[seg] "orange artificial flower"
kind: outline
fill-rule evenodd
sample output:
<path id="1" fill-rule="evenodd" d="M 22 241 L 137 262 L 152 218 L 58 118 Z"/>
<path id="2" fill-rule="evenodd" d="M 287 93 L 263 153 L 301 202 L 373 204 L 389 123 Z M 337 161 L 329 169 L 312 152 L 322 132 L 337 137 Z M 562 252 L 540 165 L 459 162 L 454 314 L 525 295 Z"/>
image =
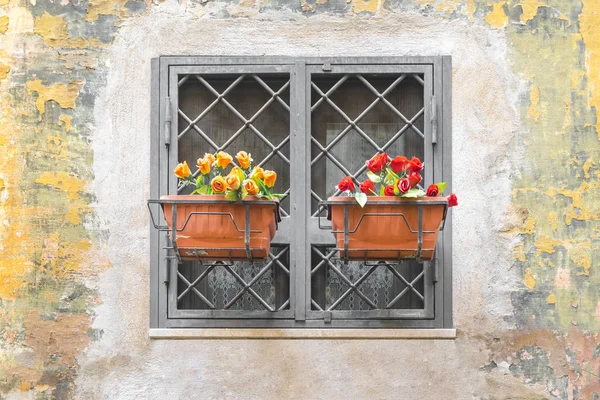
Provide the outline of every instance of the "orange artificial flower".
<path id="1" fill-rule="evenodd" d="M 225 183 L 226 183 L 228 189 L 234 191 L 240 188 L 241 183 L 238 175 L 234 173 L 230 173 L 225 179 Z"/>
<path id="2" fill-rule="evenodd" d="M 190 168 L 185 160 L 183 163 L 179 163 L 174 171 L 174 173 L 177 177 L 181 179 L 185 179 L 189 177 L 191 174 Z"/>
<path id="3" fill-rule="evenodd" d="M 264 179 L 264 171 L 261 167 L 255 166 L 252 171 L 250 175 L 250 178 L 255 179 Z"/>
<path id="4" fill-rule="evenodd" d="M 270 188 L 274 186 L 277 176 L 277 175 L 274 171 L 266 170 L 268 171 L 264 171 L 264 182 L 266 186 Z"/>
<path id="5" fill-rule="evenodd" d="M 210 173 L 211 167 L 211 161 L 205 158 L 201 158 L 197 160 L 197 165 L 201 173 L 201 174 L 206 175 Z"/>
<path id="6" fill-rule="evenodd" d="M 223 151 L 219 151 L 216 155 L 216 163 L 217 167 L 224 169 L 231 163 L 233 159 L 232 156 L 227 153 Z"/>
<path id="7" fill-rule="evenodd" d="M 209 164 L 210 168 L 211 167 L 214 165 L 215 161 L 215 156 L 211 153 L 205 153 L 205 154 L 203 158 L 207 160 Z"/>
<path id="8" fill-rule="evenodd" d="M 249 195 L 256 195 L 259 193 L 259 189 L 257 185 L 253 180 L 249 179 L 246 179 L 243 184 L 245 189 Z"/>
<path id="9" fill-rule="evenodd" d="M 236 158 L 238 162 L 243 169 L 248 169 L 250 166 L 252 160 L 251 155 L 244 151 L 240 151 L 236 154 Z"/>
<path id="10" fill-rule="evenodd" d="M 211 187 L 213 191 L 215 194 L 219 194 L 225 192 L 226 188 L 226 184 L 224 179 L 222 176 L 218 176 L 214 178 L 213 178 L 211 182 Z"/>

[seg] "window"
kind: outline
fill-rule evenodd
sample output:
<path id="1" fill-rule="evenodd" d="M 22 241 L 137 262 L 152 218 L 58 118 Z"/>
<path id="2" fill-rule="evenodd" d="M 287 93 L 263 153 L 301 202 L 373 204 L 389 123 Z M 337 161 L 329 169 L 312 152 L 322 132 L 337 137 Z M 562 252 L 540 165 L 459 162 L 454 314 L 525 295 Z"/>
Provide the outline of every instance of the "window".
<path id="1" fill-rule="evenodd" d="M 360 181 L 366 179 L 364 161 L 380 151 L 419 157 L 425 161 L 424 185 L 445 180 L 451 186 L 451 58 L 442 57 L 378 58 L 162 57 L 152 60 L 152 199 L 167 194 L 184 194 L 172 173 L 177 163 L 186 159 L 191 165 L 206 152 L 250 150 L 257 165 L 278 171 L 277 192 L 287 194 L 281 204 L 282 220 L 266 262 L 178 262 L 169 254 L 166 235 L 151 227 L 151 328 L 207 327 L 385 328 L 452 328 L 451 282 L 452 278 L 451 218 L 438 239 L 435 262 L 374 263 L 344 262 L 335 257 L 333 234 L 319 229 L 317 217 L 325 212 L 318 202 L 334 194 L 334 187 L 341 177 L 352 174 Z"/>

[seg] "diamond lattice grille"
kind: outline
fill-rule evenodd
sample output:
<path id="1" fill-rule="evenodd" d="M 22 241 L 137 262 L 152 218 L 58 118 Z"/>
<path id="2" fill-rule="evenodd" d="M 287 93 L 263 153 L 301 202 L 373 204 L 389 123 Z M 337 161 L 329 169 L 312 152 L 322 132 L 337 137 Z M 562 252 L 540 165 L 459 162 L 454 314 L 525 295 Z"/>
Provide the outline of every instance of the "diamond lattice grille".
<path id="1" fill-rule="evenodd" d="M 319 214 L 316 204 L 327 197 L 340 193 L 333 188 L 342 176 L 352 176 L 357 184 L 366 178 L 367 169 L 363 161 L 378 153 L 404 154 L 423 158 L 424 126 L 423 78 L 417 74 L 386 75 L 379 77 L 351 74 L 315 79 L 311 82 L 312 94 L 311 114 L 312 118 L 312 157 L 311 161 L 312 173 L 311 195 L 313 202 L 313 217 Z"/>
<path id="2" fill-rule="evenodd" d="M 311 167 L 312 172 L 311 183 L 312 216 L 316 216 L 323 211 L 316 206 L 320 200 L 339 194 L 335 186 L 343 176 L 352 176 L 356 185 L 367 178 L 365 161 L 381 151 L 394 155 L 416 156 L 424 160 L 425 114 L 423 75 L 417 74 L 393 74 L 377 75 L 346 74 L 341 75 L 317 75 L 311 82 L 311 142 L 312 146 Z M 371 264 L 355 262 L 344 264 L 337 257 L 337 252 L 332 247 L 313 245 L 311 255 L 311 309 L 317 311 L 419 310 L 425 309 L 425 264 L 413 262 L 393 263 L 384 262 Z"/>
<path id="3" fill-rule="evenodd" d="M 281 74 L 239 74 L 217 75 L 190 74 L 179 76 L 177 112 L 178 124 L 178 161 L 187 160 L 195 177 L 200 173 L 195 165 L 196 159 L 208 152 L 226 151 L 233 155 L 241 149 L 252 153 L 253 165 L 275 170 L 278 174 L 275 192 L 287 195 L 281 202 L 282 217 L 289 217 L 290 168 L 290 76 Z M 262 311 L 275 312 L 290 309 L 290 276 L 289 245 L 272 246 L 269 259 L 263 262 L 215 262 L 185 261 L 177 266 L 175 308 L 179 310 L 210 310 L 239 316 L 248 311 Z M 178 194 L 188 194 L 192 187 L 178 187 Z"/>
<path id="4" fill-rule="evenodd" d="M 234 154 L 243 148 L 252 153 L 255 165 L 276 170 L 279 174 L 276 190 L 289 196 L 289 170 L 290 166 L 289 141 L 289 88 L 290 84 L 289 77 L 283 78 L 250 74 L 233 77 L 210 77 L 199 75 L 185 75 L 179 81 L 180 100 L 177 112 L 179 119 L 179 161 L 187 159 L 191 168 L 197 158 L 208 152 L 227 151 Z M 287 216 L 289 211 L 288 200 L 284 199 L 282 203 L 283 216 Z M 177 192 L 182 193 L 187 189 L 179 187 Z M 194 177 L 200 172 L 194 169 Z"/>

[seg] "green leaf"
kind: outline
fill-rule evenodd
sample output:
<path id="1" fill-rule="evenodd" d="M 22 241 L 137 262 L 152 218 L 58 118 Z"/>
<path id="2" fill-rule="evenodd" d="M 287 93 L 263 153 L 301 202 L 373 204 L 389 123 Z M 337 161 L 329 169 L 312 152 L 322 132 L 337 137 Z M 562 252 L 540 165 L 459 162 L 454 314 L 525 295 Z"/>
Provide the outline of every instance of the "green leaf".
<path id="1" fill-rule="evenodd" d="M 409 198 L 413 198 L 424 197 L 426 193 L 422 190 L 417 188 L 412 188 L 406 193 L 400 196 L 400 197 Z"/>
<path id="2" fill-rule="evenodd" d="M 361 192 L 357 192 L 356 194 L 355 192 L 355 198 L 357 202 L 361 207 L 362 208 L 366 204 L 368 199 L 366 194 Z"/>
<path id="3" fill-rule="evenodd" d="M 442 195 L 447 185 L 447 183 L 445 182 L 439 182 L 441 183 L 436 183 L 437 187 L 438 187 L 439 193 L 438 195 Z"/>
<path id="4" fill-rule="evenodd" d="M 247 190 L 242 186 L 240 190 L 239 191 L 240 199 L 243 200 L 248 194 Z"/>
<path id="5" fill-rule="evenodd" d="M 199 193 L 199 190 L 197 189 L 193 191 L 189 194 L 193 195 Z"/>
<path id="6" fill-rule="evenodd" d="M 232 201 L 237 201 L 238 199 L 238 195 L 237 191 L 230 191 L 226 193 L 225 196 L 226 199 Z"/>
<path id="7" fill-rule="evenodd" d="M 203 185 L 195 191 L 197 191 L 197 193 L 202 194 L 204 195 L 209 194 L 210 186 L 206 185 Z"/>
<path id="8" fill-rule="evenodd" d="M 380 192 L 379 196 L 383 196 L 385 195 L 384 190 L 385 190 L 385 186 L 383 185 L 382 184 L 380 188 Z"/>
<path id="9" fill-rule="evenodd" d="M 197 177 L 196 182 L 196 188 L 199 189 L 204 183 L 204 175 L 201 174 Z"/>
<path id="10" fill-rule="evenodd" d="M 381 181 L 381 177 L 378 175 L 368 170 L 367 175 L 369 179 L 370 180 L 375 183 L 379 183 Z"/>
<path id="11" fill-rule="evenodd" d="M 389 168 L 386 168 L 386 174 L 384 179 L 384 183 L 387 185 L 391 185 L 392 184 L 396 181 L 400 179 L 400 177 L 396 174 Z"/>
<path id="12" fill-rule="evenodd" d="M 272 194 L 272 196 L 277 198 L 281 200 L 281 199 L 285 198 L 285 195 L 283 194 Z"/>
<path id="13" fill-rule="evenodd" d="M 393 185 L 394 189 L 394 193 L 396 196 L 400 195 L 400 191 L 398 187 L 398 184 L 399 180 L 395 180 L 397 181 L 394 181 Z"/>

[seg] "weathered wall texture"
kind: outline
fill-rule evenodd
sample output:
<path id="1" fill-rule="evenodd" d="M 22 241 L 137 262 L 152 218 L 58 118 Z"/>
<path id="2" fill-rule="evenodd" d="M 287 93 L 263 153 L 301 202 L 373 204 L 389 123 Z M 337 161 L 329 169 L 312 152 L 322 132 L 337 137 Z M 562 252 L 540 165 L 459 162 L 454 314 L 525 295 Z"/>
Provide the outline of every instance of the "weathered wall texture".
<path id="1" fill-rule="evenodd" d="M 600 0 L 491 1 L 475 0 L 381 0 L 215 1 L 153 2 L 117 0 L 0 0 L 0 397 L 15 398 L 217 398 L 498 398 L 596 399 L 600 394 L 600 71 Z M 152 341 L 148 340 L 148 215 L 144 206 L 149 194 L 149 58 L 163 54 L 300 55 L 453 55 L 454 187 L 462 204 L 454 210 L 455 322 L 460 337 L 455 341 Z"/>

